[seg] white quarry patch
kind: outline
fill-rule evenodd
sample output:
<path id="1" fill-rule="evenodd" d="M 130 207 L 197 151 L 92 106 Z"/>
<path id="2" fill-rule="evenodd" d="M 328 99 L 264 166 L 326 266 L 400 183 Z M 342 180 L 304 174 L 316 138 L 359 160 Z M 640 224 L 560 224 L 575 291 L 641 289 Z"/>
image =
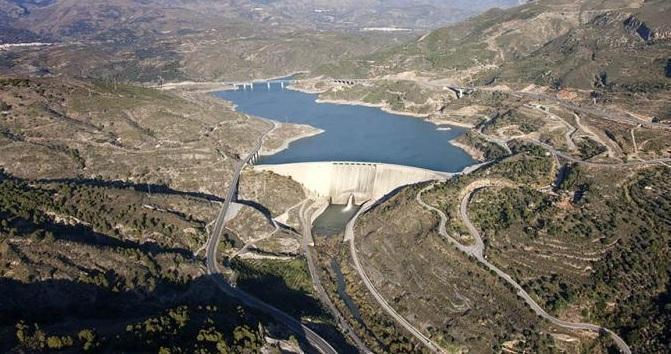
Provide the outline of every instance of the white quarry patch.
<path id="1" fill-rule="evenodd" d="M 29 47 L 50 46 L 54 44 L 52 43 L 32 42 L 28 43 L 12 43 L 0 44 L 0 50 L 7 50 L 13 48 Z"/>
<path id="2" fill-rule="evenodd" d="M 388 27 L 366 27 L 361 29 L 363 30 L 361 31 L 368 32 L 410 32 L 413 30 L 409 28 Z"/>
<path id="3" fill-rule="evenodd" d="M 280 175 L 289 177 L 301 184 L 309 191 L 313 193 L 318 197 L 329 197 L 332 203 L 339 204 L 346 204 L 351 196 L 354 196 L 356 202 L 360 203 L 371 200 L 378 200 L 398 188 L 404 186 L 434 180 L 446 180 L 454 174 L 413 167 L 388 164 L 351 162 L 309 162 L 274 165 L 258 165 L 253 168 L 259 171 L 270 171 Z"/>

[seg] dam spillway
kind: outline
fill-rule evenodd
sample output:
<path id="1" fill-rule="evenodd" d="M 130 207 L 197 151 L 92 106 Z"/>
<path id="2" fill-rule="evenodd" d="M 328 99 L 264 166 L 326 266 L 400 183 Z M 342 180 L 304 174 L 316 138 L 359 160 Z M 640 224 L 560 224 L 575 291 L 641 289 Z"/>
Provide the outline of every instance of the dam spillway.
<path id="1" fill-rule="evenodd" d="M 333 204 L 347 204 L 352 195 L 357 203 L 373 200 L 377 200 L 397 189 L 404 186 L 434 180 L 446 180 L 455 174 L 413 167 L 379 163 L 351 162 L 305 162 L 273 165 L 259 165 L 252 167 L 257 171 L 267 171 L 291 178 L 302 185 L 305 189 L 319 197 L 329 197 Z"/>

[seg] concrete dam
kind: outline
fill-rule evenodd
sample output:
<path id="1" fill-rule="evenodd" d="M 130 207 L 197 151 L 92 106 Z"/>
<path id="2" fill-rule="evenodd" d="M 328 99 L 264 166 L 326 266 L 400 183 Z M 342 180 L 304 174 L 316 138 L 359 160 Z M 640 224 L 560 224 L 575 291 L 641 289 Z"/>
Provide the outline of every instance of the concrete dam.
<path id="1" fill-rule="evenodd" d="M 358 204 L 371 200 L 377 200 L 387 195 L 398 188 L 404 186 L 434 180 L 446 180 L 457 174 L 455 173 L 438 172 L 426 169 L 389 164 L 357 162 L 306 162 L 275 165 L 258 165 L 253 167 L 255 171 L 268 171 L 290 178 L 303 185 L 305 189 L 320 197 L 330 197 L 332 204 L 347 204 L 352 195 Z"/>

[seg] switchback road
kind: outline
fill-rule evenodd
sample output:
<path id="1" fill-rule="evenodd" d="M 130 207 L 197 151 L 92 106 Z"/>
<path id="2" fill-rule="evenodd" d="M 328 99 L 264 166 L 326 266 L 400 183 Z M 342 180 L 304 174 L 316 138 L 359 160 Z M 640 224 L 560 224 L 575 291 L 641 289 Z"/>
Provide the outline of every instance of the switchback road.
<path id="1" fill-rule="evenodd" d="M 592 324 L 584 323 L 575 323 L 562 320 L 550 315 L 539 305 L 533 299 L 512 277 L 488 261 L 484 256 L 484 244 L 481 236 L 479 232 L 472 223 L 468 215 L 467 207 L 474 192 L 482 188 L 493 187 L 503 185 L 498 181 L 479 181 L 478 187 L 466 187 L 467 192 L 463 195 L 460 206 L 460 217 L 475 240 L 475 246 L 465 246 L 449 235 L 446 229 L 447 217 L 443 211 L 427 204 L 421 198 L 422 194 L 435 187 L 436 184 L 430 185 L 419 192 L 416 198 L 417 202 L 424 207 L 437 213 L 440 217 L 439 230 L 439 234 L 445 238 L 460 250 L 473 257 L 479 262 L 505 280 L 517 290 L 517 294 L 532 308 L 537 315 L 560 327 L 579 330 L 587 330 L 599 333 L 608 333 L 616 344 L 622 353 L 631 354 L 631 350 L 623 339 L 609 329 Z"/>

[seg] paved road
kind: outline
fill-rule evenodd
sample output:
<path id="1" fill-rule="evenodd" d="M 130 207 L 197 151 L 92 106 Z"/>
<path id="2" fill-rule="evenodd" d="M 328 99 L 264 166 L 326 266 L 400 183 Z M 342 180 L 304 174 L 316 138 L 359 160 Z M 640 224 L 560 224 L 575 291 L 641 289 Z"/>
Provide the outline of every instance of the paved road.
<path id="1" fill-rule="evenodd" d="M 639 166 L 659 164 L 668 166 L 667 164 L 671 163 L 671 158 L 663 158 L 648 160 L 639 160 L 623 162 L 597 162 L 585 161 L 558 150 L 549 144 L 534 139 L 522 138 L 520 139 L 542 147 L 550 152 L 556 157 L 560 157 L 568 161 L 588 166 L 599 167 L 605 167 L 616 168 L 630 166 Z M 494 143 L 504 148 L 509 154 L 513 154 L 508 145 L 509 141 L 515 139 L 502 139 L 493 137 L 485 134 L 480 130 L 476 130 L 476 133 L 489 142 Z"/>
<path id="2" fill-rule="evenodd" d="M 588 166 L 601 167 L 609 167 L 614 168 L 630 166 L 639 166 L 671 163 L 671 158 L 663 158 L 648 160 L 639 160 L 623 162 L 616 162 L 612 163 L 606 162 L 595 162 L 585 161 L 562 152 L 557 150 L 553 146 L 536 140 L 526 140 L 534 144 L 542 147 L 553 154 L 571 162 Z"/>
<path id="3" fill-rule="evenodd" d="M 346 226 L 345 236 L 345 240 L 350 242 L 350 250 L 354 264 L 356 270 L 371 295 L 375 298 L 379 305 L 403 327 L 430 350 L 437 353 L 444 353 L 443 349 L 429 338 L 422 333 L 397 312 L 393 308 L 376 289 L 365 272 L 360 262 L 355 245 L 354 226 L 358 217 L 367 211 L 373 204 L 365 204 Z"/>
<path id="4" fill-rule="evenodd" d="M 227 210 L 237 191 L 237 187 L 242 169 L 253 158 L 260 148 L 265 138 L 274 128 L 274 127 L 264 134 L 258 141 L 252 152 L 243 160 L 239 163 L 235 170 L 226 198 L 218 215 L 206 248 L 206 264 L 208 274 L 213 276 L 213 279 L 218 287 L 226 294 L 237 299 L 244 304 L 257 309 L 269 315 L 278 322 L 284 325 L 303 339 L 307 340 L 315 349 L 324 354 L 337 354 L 337 352 L 330 344 L 309 328 L 287 314 L 271 305 L 264 302 L 241 290 L 233 287 L 228 283 L 220 271 L 217 259 L 218 246 L 223 232 Z"/>
<path id="5" fill-rule="evenodd" d="M 476 241 L 474 246 L 464 246 L 449 235 L 446 229 L 447 217 L 444 212 L 434 207 L 427 204 L 421 199 L 421 195 L 430 189 L 434 188 L 435 184 L 428 186 L 419 192 L 416 199 L 422 206 L 439 214 L 440 218 L 439 233 L 463 252 L 474 257 L 481 263 L 505 280 L 517 290 L 517 294 L 524 299 L 527 304 L 535 311 L 537 315 L 545 319 L 558 326 L 571 329 L 586 330 L 593 331 L 599 333 L 608 333 L 612 338 L 622 353 L 631 354 L 631 351 L 626 342 L 615 333 L 608 329 L 597 325 L 586 323 L 577 323 L 565 321 L 552 316 L 545 311 L 541 306 L 537 304 L 525 290 L 509 275 L 488 261 L 484 256 L 484 244 L 481 236 L 479 232 L 472 223 L 469 217 L 467 208 L 473 193 L 480 188 L 486 188 L 486 183 L 481 187 L 470 190 L 462 197 L 460 208 L 460 218 Z M 497 185 L 493 183 L 489 186 Z"/>
<path id="6" fill-rule="evenodd" d="M 302 245 L 314 287 L 321 302 L 327 306 L 337 321 L 341 329 L 354 343 L 360 353 L 373 353 L 360 338 L 335 306 L 331 301 L 322 285 L 314 261 L 313 254 L 314 248 L 310 245 L 314 242 L 311 231 L 312 227 L 311 218 L 311 206 L 306 208 L 306 204 L 302 204 L 300 211 L 300 217 L 303 228 L 303 232 Z"/>
<path id="7" fill-rule="evenodd" d="M 642 120 L 626 113 L 608 110 L 602 108 L 597 106 L 580 106 L 564 100 L 562 100 L 552 95 L 517 91 L 512 93 L 513 96 L 532 98 L 541 101 L 551 101 L 563 107 L 573 111 L 597 116 L 603 119 L 635 126 L 639 125 L 653 129 L 658 129 L 671 130 L 671 126 Z"/>

